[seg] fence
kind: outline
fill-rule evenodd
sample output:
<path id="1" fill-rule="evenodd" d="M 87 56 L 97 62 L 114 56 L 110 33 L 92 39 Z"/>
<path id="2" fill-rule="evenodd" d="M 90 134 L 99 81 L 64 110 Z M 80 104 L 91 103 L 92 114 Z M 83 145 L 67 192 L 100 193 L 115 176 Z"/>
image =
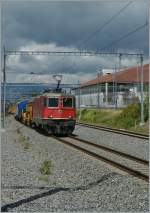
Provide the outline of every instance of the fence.
<path id="1" fill-rule="evenodd" d="M 110 86 L 107 88 L 101 87 L 101 90 L 99 91 L 97 90 L 96 92 L 96 87 L 95 86 L 95 91 L 93 87 L 91 87 L 91 91 L 89 86 L 87 89 L 88 90 L 82 90 L 82 88 L 75 91 L 76 101 L 77 108 L 123 108 L 133 103 L 140 103 L 141 101 L 140 85 L 127 85 L 124 87 L 119 85 L 118 84 L 117 89 L 112 86 Z M 144 88 L 144 97 L 148 96 L 148 85 L 145 85 Z"/>

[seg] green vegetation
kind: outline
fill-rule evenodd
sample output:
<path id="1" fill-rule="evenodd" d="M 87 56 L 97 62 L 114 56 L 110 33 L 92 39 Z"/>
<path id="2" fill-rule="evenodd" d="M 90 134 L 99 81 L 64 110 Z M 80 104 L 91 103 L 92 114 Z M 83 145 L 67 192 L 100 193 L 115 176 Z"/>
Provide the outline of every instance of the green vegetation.
<path id="1" fill-rule="evenodd" d="M 109 110 L 93 109 L 83 109 L 81 112 L 81 121 L 94 124 L 100 124 L 105 126 L 109 126 L 113 127 L 114 125 L 114 118 L 115 118 L 119 115 L 121 111 L 119 110 L 115 111 L 113 110 Z M 79 113 L 78 114 L 79 116 Z"/>
<path id="2" fill-rule="evenodd" d="M 142 133 L 148 134 L 148 125 L 144 125 L 145 126 L 141 127 L 139 126 L 140 120 L 140 112 L 141 108 L 140 104 L 132 104 L 122 110 L 114 110 L 94 109 L 84 109 L 77 113 L 78 119 L 80 113 L 80 120 L 84 122 L 95 124 L 98 124 L 111 127 L 113 128 L 126 129 L 139 132 L 144 132 Z M 146 97 L 144 103 L 144 119 L 147 124 L 148 124 L 149 114 L 149 101 L 148 97 Z"/>
<path id="3" fill-rule="evenodd" d="M 148 95 L 145 99 L 144 104 L 144 119 L 146 122 L 149 118 L 149 98 Z"/>
<path id="4" fill-rule="evenodd" d="M 144 125 L 140 126 L 138 125 L 130 128 L 130 131 L 137 132 L 143 134 L 148 134 L 149 132 L 149 122 L 147 121 Z"/>
<path id="5" fill-rule="evenodd" d="M 18 128 L 17 130 L 18 135 L 19 133 L 19 141 L 22 145 L 25 151 L 26 150 L 27 150 L 31 148 L 32 146 L 30 142 L 29 144 L 28 138 L 22 135 L 22 134 Z"/>
<path id="6" fill-rule="evenodd" d="M 41 174 L 46 175 L 50 175 L 51 174 L 52 162 L 49 160 L 45 160 L 42 164 L 40 168 L 40 170 Z"/>
<path id="7" fill-rule="evenodd" d="M 27 149 L 31 148 L 31 145 L 28 141 L 26 137 L 21 135 L 20 140 L 20 141 L 24 148 L 24 150 L 29 150 Z"/>
<path id="8" fill-rule="evenodd" d="M 40 181 L 48 182 L 47 183 L 49 182 L 48 175 L 43 175 L 38 178 Z"/>
<path id="9" fill-rule="evenodd" d="M 39 180 L 47 182 L 49 181 L 49 176 L 52 172 L 51 173 L 52 166 L 52 162 L 49 160 L 45 160 L 41 165 L 40 169 L 40 173 L 43 175 L 39 177 Z"/>
<path id="10" fill-rule="evenodd" d="M 114 123 L 115 127 L 119 128 L 120 127 L 126 129 L 128 129 L 136 125 L 140 122 L 140 105 L 138 104 L 132 104 L 130 105 L 124 109 L 122 111 L 117 117 L 114 121 Z"/>

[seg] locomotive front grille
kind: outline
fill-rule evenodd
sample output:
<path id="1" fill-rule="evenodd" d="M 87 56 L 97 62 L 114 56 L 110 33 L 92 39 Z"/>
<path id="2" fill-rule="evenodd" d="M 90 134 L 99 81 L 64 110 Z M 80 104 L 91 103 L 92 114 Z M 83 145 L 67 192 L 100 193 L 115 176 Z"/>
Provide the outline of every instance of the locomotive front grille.
<path id="1" fill-rule="evenodd" d="M 74 126 L 75 124 L 75 120 L 71 119 L 48 119 L 48 125 L 52 125 L 52 126 L 56 125 L 61 126 Z"/>

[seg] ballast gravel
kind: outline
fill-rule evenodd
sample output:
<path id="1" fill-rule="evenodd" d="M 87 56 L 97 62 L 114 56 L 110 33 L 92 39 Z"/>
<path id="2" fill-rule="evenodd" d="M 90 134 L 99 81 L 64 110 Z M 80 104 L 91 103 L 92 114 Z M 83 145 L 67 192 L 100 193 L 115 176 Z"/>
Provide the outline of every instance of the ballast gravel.
<path id="1" fill-rule="evenodd" d="M 142 181 L 138 181 L 131 176 L 119 172 L 102 161 L 96 160 L 76 150 L 58 142 L 54 138 L 45 135 L 14 120 L 13 116 L 7 117 L 6 132 L 2 133 L 1 154 L 2 161 L 1 166 L 1 178 L 2 182 L 1 187 L 2 191 L 1 196 L 2 211 L 19 212 L 30 212 L 77 211 L 124 211 L 129 212 L 133 211 L 138 212 L 148 211 L 148 184 Z M 50 174 L 48 175 L 41 174 L 40 170 L 41 166 L 44 161 L 51 161 Z M 23 135 L 27 144 L 22 141 Z M 24 145 L 31 144 L 28 146 Z"/>
<path id="2" fill-rule="evenodd" d="M 120 135 L 116 133 L 99 130 L 82 126 L 76 125 L 76 127 L 74 133 L 76 135 L 79 137 L 92 142 L 109 147 L 113 149 L 127 153 L 145 160 L 149 160 L 149 145 L 148 140 L 144 139 L 137 138 L 125 135 Z"/>

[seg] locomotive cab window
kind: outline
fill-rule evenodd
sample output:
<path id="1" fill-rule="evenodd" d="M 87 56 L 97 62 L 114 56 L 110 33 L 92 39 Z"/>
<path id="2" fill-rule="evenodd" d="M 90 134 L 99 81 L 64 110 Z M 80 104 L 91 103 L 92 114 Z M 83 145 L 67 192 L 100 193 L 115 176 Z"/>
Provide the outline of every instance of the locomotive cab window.
<path id="1" fill-rule="evenodd" d="M 44 98 L 44 107 L 48 106 L 47 105 L 47 98 Z"/>
<path id="2" fill-rule="evenodd" d="M 76 105 L 76 101 L 74 97 L 73 99 L 73 106 L 75 109 Z"/>
<path id="3" fill-rule="evenodd" d="M 58 107 L 58 98 L 49 98 L 48 101 L 48 107 Z"/>
<path id="4" fill-rule="evenodd" d="M 71 98 L 64 98 L 63 101 L 63 107 L 73 107 L 73 99 Z"/>

